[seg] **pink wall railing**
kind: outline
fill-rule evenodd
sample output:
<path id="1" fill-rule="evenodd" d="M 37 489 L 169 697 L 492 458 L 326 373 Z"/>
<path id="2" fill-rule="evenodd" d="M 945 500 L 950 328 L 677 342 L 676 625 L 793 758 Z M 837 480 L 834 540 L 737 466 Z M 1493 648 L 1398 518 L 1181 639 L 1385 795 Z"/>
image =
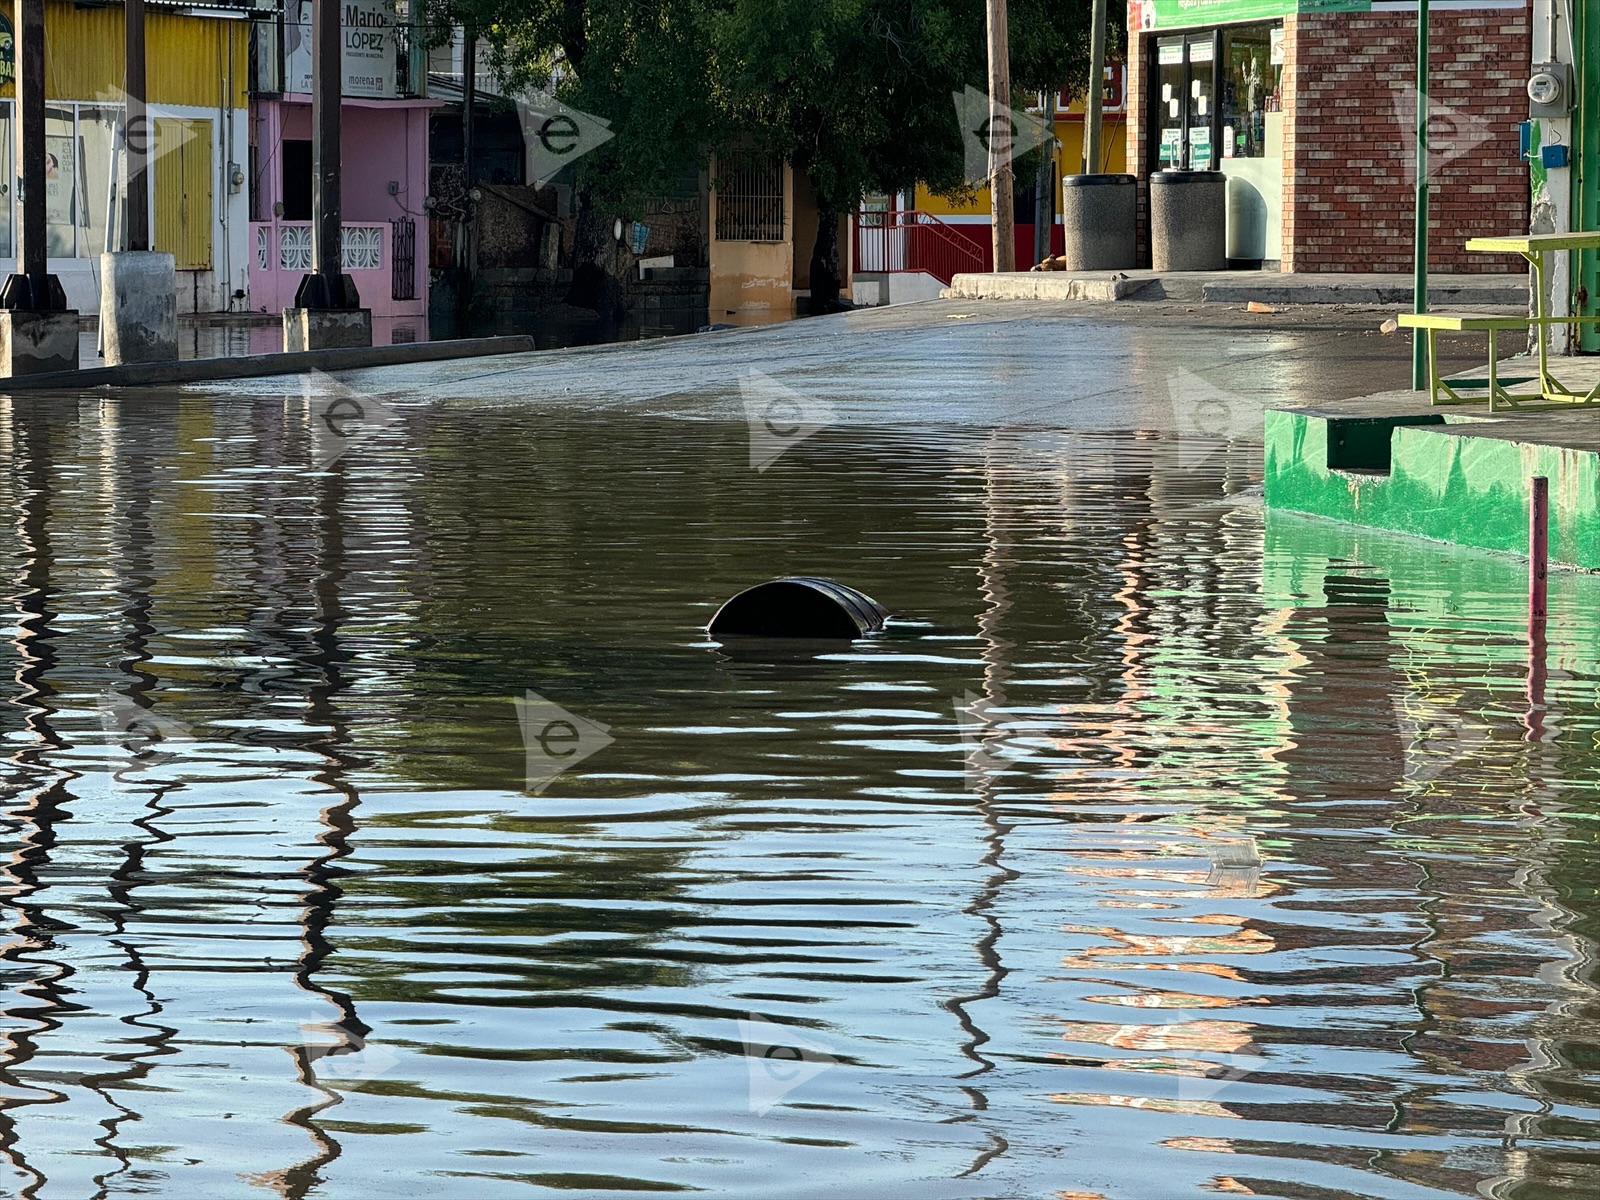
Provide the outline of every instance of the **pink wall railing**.
<path id="1" fill-rule="evenodd" d="M 409 239 L 403 222 L 351 222 L 343 224 L 342 265 L 355 282 L 363 306 L 371 309 L 375 317 L 424 315 L 427 311 L 426 262 L 418 262 L 416 223 L 411 221 Z M 301 280 L 311 269 L 311 222 L 273 221 L 251 223 L 250 305 L 256 311 L 275 312 L 292 305 Z"/>

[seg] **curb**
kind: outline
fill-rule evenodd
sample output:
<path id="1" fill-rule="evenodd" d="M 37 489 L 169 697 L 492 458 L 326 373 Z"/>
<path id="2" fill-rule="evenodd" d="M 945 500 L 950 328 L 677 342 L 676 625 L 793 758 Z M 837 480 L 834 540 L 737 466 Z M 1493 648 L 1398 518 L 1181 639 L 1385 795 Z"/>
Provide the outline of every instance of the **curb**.
<path id="1" fill-rule="evenodd" d="M 537 348 L 531 336 L 497 337 L 371 347 L 360 347 L 102 367 L 0 379 L 0 394 L 31 391 L 76 390 L 98 387 L 146 387 L 301 374 L 313 371 L 331 372 L 533 352 Z"/>
<path id="2" fill-rule="evenodd" d="M 1156 275 L 1141 270 L 1131 277 L 1115 272 L 1080 274 L 1041 272 L 995 274 L 959 273 L 941 294 L 942 298 L 964 300 L 1086 301 L 1103 303 L 1130 300 L 1243 305 L 1252 301 L 1274 305 L 1341 305 L 1410 308 L 1412 301 L 1411 281 L 1340 281 L 1336 276 L 1285 283 L 1265 272 L 1254 278 L 1208 279 L 1205 272 L 1179 272 Z M 1469 282 L 1430 283 L 1429 298 L 1434 307 L 1482 306 L 1526 309 L 1531 299 L 1525 277 Z"/>
<path id="3" fill-rule="evenodd" d="M 1337 304 L 1408 307 L 1414 302 L 1410 287 L 1361 287 L 1345 285 L 1257 286 L 1228 282 L 1205 284 L 1202 289 L 1204 302 L 1242 304 L 1253 301 L 1270 304 L 1326 305 Z M 1432 307 L 1467 306 L 1528 307 L 1530 296 L 1526 284 L 1458 287 L 1429 287 L 1429 302 Z"/>

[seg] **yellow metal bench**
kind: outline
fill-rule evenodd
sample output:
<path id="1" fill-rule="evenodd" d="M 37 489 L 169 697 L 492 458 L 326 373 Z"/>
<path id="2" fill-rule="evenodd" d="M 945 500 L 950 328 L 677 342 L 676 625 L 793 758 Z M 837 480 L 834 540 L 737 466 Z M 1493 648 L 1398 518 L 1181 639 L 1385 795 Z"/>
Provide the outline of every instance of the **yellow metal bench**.
<path id="1" fill-rule="evenodd" d="M 1572 233 L 1534 234 L 1471 238 L 1464 245 L 1469 252 L 1519 255 L 1531 268 L 1534 313 L 1520 322 L 1535 332 L 1537 340 L 1538 394 L 1512 396 L 1502 392 L 1506 406 L 1521 408 L 1552 408 L 1592 404 L 1600 399 L 1600 385 L 1585 392 L 1574 392 L 1554 377 L 1550 370 L 1549 340 L 1552 326 L 1600 324 L 1597 315 L 1555 316 L 1550 315 L 1547 284 L 1550 278 L 1548 255 L 1600 250 L 1600 231 L 1581 231 Z M 1491 409 L 1502 402 L 1491 385 Z M 1493 367 L 1495 333 L 1491 332 L 1491 376 Z"/>
<path id="2" fill-rule="evenodd" d="M 1526 400 L 1507 391 L 1498 368 L 1498 338 L 1501 331 L 1526 331 L 1537 322 L 1525 315 L 1431 312 L 1422 314 L 1402 313 L 1397 317 L 1399 326 L 1420 330 L 1426 334 L 1429 366 L 1431 403 L 1435 405 L 1478 403 L 1487 397 L 1491 411 L 1522 407 Z M 1439 332 L 1468 333 L 1488 333 L 1488 380 L 1463 380 L 1447 381 L 1442 378 L 1439 367 L 1437 340 Z M 1463 389 L 1486 387 L 1486 395 L 1462 395 Z M 1514 383 L 1525 383 L 1528 379 L 1517 379 Z M 1542 397 L 1528 397 L 1536 401 Z"/>

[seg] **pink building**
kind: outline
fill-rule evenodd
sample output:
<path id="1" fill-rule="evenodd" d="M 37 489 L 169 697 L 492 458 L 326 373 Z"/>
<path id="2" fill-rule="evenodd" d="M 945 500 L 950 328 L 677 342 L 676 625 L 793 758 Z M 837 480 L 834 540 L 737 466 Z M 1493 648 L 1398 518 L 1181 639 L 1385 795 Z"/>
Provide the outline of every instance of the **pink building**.
<path id="1" fill-rule="evenodd" d="M 427 339 L 428 285 L 426 198 L 428 185 L 428 111 L 440 103 L 423 98 L 420 55 L 411 54 L 407 26 L 393 23 L 393 10 L 380 0 L 353 0 L 343 10 L 362 9 L 359 41 L 377 48 L 364 56 L 346 43 L 341 162 L 344 270 L 354 279 L 363 306 L 372 310 L 375 344 Z M 250 104 L 250 168 L 251 202 L 249 305 L 253 311 L 274 314 L 293 305 L 296 290 L 311 264 L 312 142 L 308 3 L 286 2 L 278 36 L 257 39 L 257 78 L 263 88 L 275 84 L 285 90 L 254 92 Z"/>

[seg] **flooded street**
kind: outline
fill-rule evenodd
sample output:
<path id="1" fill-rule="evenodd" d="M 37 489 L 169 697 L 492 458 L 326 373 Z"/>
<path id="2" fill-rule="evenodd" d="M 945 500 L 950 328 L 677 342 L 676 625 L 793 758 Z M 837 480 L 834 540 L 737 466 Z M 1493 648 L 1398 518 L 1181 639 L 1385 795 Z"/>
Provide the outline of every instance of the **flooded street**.
<path id="1" fill-rule="evenodd" d="M 1409 346 L 1351 317 L 1220 325 L 1049 318 L 945 304 L 676 341 L 179 391 L 0 399 L 3 576 L 13 612 L 4 682 L 4 954 L 0 958 L 0 1194 L 38 1200 L 102 1197 L 480 1198 L 690 1192 L 737 1198 L 1428 1198 L 1600 1196 L 1599 898 L 1600 579 L 1552 575 L 1549 656 L 1529 664 L 1525 562 L 1262 511 L 1261 406 L 1373 392 L 1409 379 Z M 721 600 L 786 573 L 826 575 L 867 591 L 895 615 L 883 635 L 844 645 L 723 647 L 702 631 Z M 331 459 L 307 419 L 307 397 L 334 388 L 387 415 Z M 531 691 L 582 731 L 571 753 L 526 737 Z"/>

